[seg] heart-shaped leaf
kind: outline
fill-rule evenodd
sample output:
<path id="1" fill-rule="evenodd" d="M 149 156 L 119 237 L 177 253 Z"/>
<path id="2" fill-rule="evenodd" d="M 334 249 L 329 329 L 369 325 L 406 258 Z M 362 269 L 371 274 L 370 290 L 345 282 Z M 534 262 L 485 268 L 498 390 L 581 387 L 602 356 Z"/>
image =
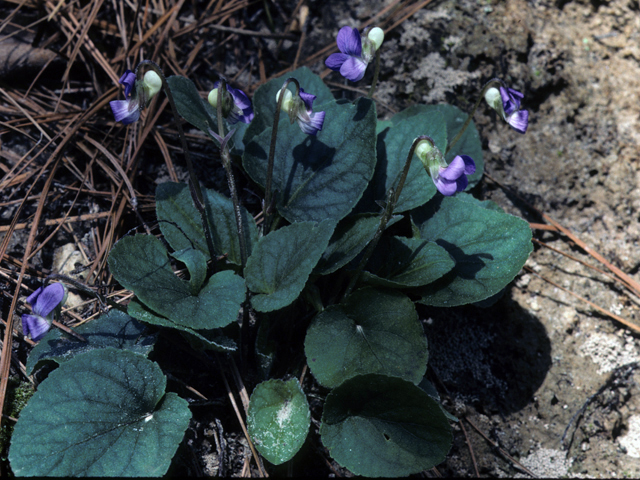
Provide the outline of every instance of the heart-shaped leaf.
<path id="1" fill-rule="evenodd" d="M 383 130 L 377 135 L 377 162 L 373 179 L 356 211 L 375 211 L 379 209 L 378 202 L 386 201 L 387 193 L 391 187 L 396 188 L 412 144 L 418 136 L 427 135 L 433 139 L 437 147 L 444 153 L 446 146 L 447 133 L 445 120 L 440 112 L 423 105 L 416 105 L 394 116 L 391 120 L 392 126 Z M 394 209 L 396 213 L 410 210 L 426 203 L 436 192 L 435 186 L 419 159 L 414 153 L 406 180 L 399 199 Z"/>
<path id="2" fill-rule="evenodd" d="M 166 239 L 174 250 L 179 251 L 187 248 L 194 247 L 201 251 L 208 259 L 209 253 L 200 214 L 194 206 L 188 186 L 184 184 L 168 182 L 158 185 L 156 192 L 156 209 L 160 228 Z M 227 255 L 229 262 L 241 265 L 240 247 L 233 203 L 230 199 L 214 190 L 205 189 L 204 193 L 210 229 L 215 252 L 219 255 Z M 240 206 L 245 237 L 245 243 L 250 255 L 252 247 L 258 240 L 258 232 L 254 219 L 246 209 Z"/>
<path id="3" fill-rule="evenodd" d="M 51 373 L 21 412 L 12 437 L 9 459 L 15 476 L 51 476 L 64 477 L 83 476 L 106 477 L 139 476 L 161 476 L 165 474 L 189 423 L 191 416 L 187 402 L 173 393 L 165 393 L 166 378 L 158 366 L 141 355 L 108 347 L 76 356 Z"/>
<path id="4" fill-rule="evenodd" d="M 424 240 L 435 242 L 448 251 L 455 260 L 455 266 L 447 275 L 422 288 L 417 292 L 422 296 L 421 303 L 437 306 L 455 306 L 481 301 L 496 294 L 510 282 L 521 269 L 532 250 L 531 237 L 531 229 L 526 221 L 508 214 L 484 207 L 476 201 L 470 200 L 466 194 L 459 194 L 454 197 L 436 197 L 426 205 L 412 213 L 412 217 Z"/>
<path id="5" fill-rule="evenodd" d="M 336 388 L 327 396 L 323 411 L 321 431 L 322 441 L 337 462 L 355 474 L 371 477 L 405 477 L 431 468 L 443 461 L 451 446 L 453 438 L 451 428 L 438 403 L 420 388 L 410 382 L 397 378 L 371 374 L 351 378 Z"/>
<path id="6" fill-rule="evenodd" d="M 267 312 L 282 308 L 292 303 L 304 288 L 308 278 L 323 252 L 326 248 L 335 226 L 335 221 L 328 220 L 318 223 L 312 222 L 301 222 L 286 226 L 270 233 L 259 241 L 247 263 L 244 271 L 248 289 L 255 293 L 251 298 L 251 302 L 256 311 Z"/>
<path id="7" fill-rule="evenodd" d="M 159 239 L 149 235 L 137 235 L 122 238 L 112 249 L 108 261 L 111 272 L 118 281 L 126 288 L 133 291 L 142 302 L 156 312 L 177 324 L 196 330 L 202 329 L 207 330 L 223 327 L 236 320 L 240 306 L 245 298 L 244 280 L 230 271 L 221 271 L 212 276 L 206 283 L 198 295 L 192 295 L 189 282 L 178 278 L 173 272 L 165 249 Z"/>
<path id="8" fill-rule="evenodd" d="M 453 268 L 455 263 L 447 251 L 435 243 L 421 239 L 400 237 L 383 237 L 377 247 L 367 267 L 368 271 L 363 272 L 362 279 L 368 283 L 392 288 L 415 287 L 425 285 L 443 276 Z"/>
<path id="9" fill-rule="evenodd" d="M 279 124 L 272 184 L 273 191 L 277 191 L 276 205 L 281 215 L 291 222 L 333 220 L 338 221 L 349 214 L 362 195 L 372 176 L 376 161 L 375 130 L 376 119 L 375 104 L 368 99 L 362 97 L 355 104 L 332 102 L 321 104 L 316 108 L 326 113 L 323 130 L 315 136 L 305 134 L 283 114 Z M 268 128 L 248 142 L 243 159 L 245 168 L 254 181 L 264 186 L 266 182 L 268 155 L 273 129 Z"/>
<path id="10" fill-rule="evenodd" d="M 305 351 L 310 369 L 317 381 L 325 387 L 332 388 L 357 375 L 372 373 L 380 373 L 404 378 L 417 384 L 422 380 L 427 368 L 428 352 L 427 341 L 412 301 L 400 292 L 365 288 L 351 294 L 343 304 L 331 306 L 317 315 L 308 329 L 305 341 Z"/>

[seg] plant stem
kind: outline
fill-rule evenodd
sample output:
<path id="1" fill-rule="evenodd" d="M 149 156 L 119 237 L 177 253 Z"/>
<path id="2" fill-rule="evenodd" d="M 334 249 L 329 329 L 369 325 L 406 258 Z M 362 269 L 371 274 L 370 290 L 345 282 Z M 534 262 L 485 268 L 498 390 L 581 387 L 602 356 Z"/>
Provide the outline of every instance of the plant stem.
<path id="1" fill-rule="evenodd" d="M 189 185 L 192 198 L 196 207 L 200 213 L 208 249 L 212 262 L 214 262 L 216 257 L 213 245 L 212 237 L 207 218 L 206 207 L 200 185 L 196 177 L 182 126 L 180 119 L 171 90 L 161 69 L 156 63 L 150 60 L 144 60 L 136 67 L 136 77 L 138 77 L 138 72 L 141 66 L 146 65 L 156 72 L 161 79 L 164 90 L 170 104 L 175 120 L 186 162 L 190 178 Z"/>
<path id="2" fill-rule="evenodd" d="M 375 64 L 374 75 L 372 80 L 372 84 L 368 94 L 368 98 L 372 98 L 376 88 L 380 69 L 380 51 L 379 48 L 376 52 L 375 57 Z"/>
<path id="3" fill-rule="evenodd" d="M 461 129 L 451 141 L 446 148 L 445 155 L 448 154 L 451 149 L 457 142 L 462 136 L 471 121 L 473 116 L 478 108 L 483 99 L 485 94 L 488 89 L 497 83 L 506 88 L 503 81 L 497 78 L 493 78 L 485 84 L 472 110 L 467 117 Z"/>
<path id="4" fill-rule="evenodd" d="M 236 187 L 235 178 L 232 169 L 232 165 L 231 158 L 227 142 L 224 142 L 220 145 L 221 149 L 221 159 L 227 175 L 228 183 L 233 204 L 236 223 L 239 239 L 241 262 L 242 268 L 245 267 L 248 256 L 244 231 L 243 219 Z M 226 81 L 221 79 L 217 94 L 217 112 L 218 134 L 221 138 L 225 138 L 222 111 L 222 102 L 223 88 L 226 94 Z"/>
<path id="5" fill-rule="evenodd" d="M 284 84 L 281 90 L 278 99 L 276 111 L 274 117 L 267 169 L 267 172 L 265 184 L 265 197 L 263 207 L 263 236 L 268 233 L 270 225 L 270 214 L 272 199 L 272 180 L 274 165 L 275 150 L 280 114 L 286 90 L 287 90 L 289 83 L 294 83 L 296 87 L 295 97 L 299 95 L 300 87 L 298 81 L 294 78 L 289 78 Z"/>
<path id="6" fill-rule="evenodd" d="M 396 188 L 391 187 L 387 193 L 387 199 L 384 211 L 382 213 L 379 225 L 373 238 L 367 247 L 359 264 L 346 289 L 341 301 L 344 301 L 352 291 L 360 277 L 364 268 L 368 262 L 385 230 L 388 223 L 393 214 L 393 211 L 399 199 L 406 180 L 411 163 L 416 147 L 420 141 L 425 140 L 429 141 L 435 147 L 435 143 L 431 137 L 424 135 L 416 138 L 413 142 L 408 155 L 401 175 L 398 181 Z"/>

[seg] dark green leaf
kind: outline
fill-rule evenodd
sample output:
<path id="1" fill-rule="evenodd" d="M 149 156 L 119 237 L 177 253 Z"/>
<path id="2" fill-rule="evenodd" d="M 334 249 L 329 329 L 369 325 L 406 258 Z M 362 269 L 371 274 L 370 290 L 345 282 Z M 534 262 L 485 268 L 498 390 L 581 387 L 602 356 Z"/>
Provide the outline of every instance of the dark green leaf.
<path id="1" fill-rule="evenodd" d="M 316 222 L 300 222 L 279 229 L 270 233 L 259 241 L 247 263 L 244 271 L 248 288 L 255 293 L 251 299 L 252 305 L 257 311 L 266 312 L 282 308 L 290 304 L 297 298 L 304 287 L 308 278 L 323 252 L 326 248 L 336 223 L 328 219 L 316 225 Z"/>
<path id="2" fill-rule="evenodd" d="M 161 232 L 171 247 L 176 251 L 194 247 L 201 251 L 209 260 L 209 254 L 200 215 L 194 205 L 188 186 L 180 183 L 167 182 L 160 184 L 156 187 L 156 212 Z"/>
<path id="3" fill-rule="evenodd" d="M 156 335 L 145 334 L 146 327 L 125 313 L 117 310 L 112 310 L 98 318 L 73 329 L 88 341 L 82 342 L 58 329 L 51 329 L 30 352 L 27 362 L 27 372 L 31 375 L 36 367 L 40 366 L 43 361 L 48 360 L 53 361 L 59 364 L 69 360 L 78 354 L 101 348 L 110 347 L 129 350 L 146 356 L 152 349 L 156 339 Z"/>
<path id="4" fill-rule="evenodd" d="M 455 306 L 481 301 L 497 293 L 509 283 L 521 269 L 532 250 L 531 231 L 528 223 L 521 219 L 492 209 L 488 209 L 468 199 L 465 194 L 459 194 L 454 197 L 436 197 L 432 201 L 412 214 L 414 222 L 418 227 L 424 240 L 433 241 L 448 251 L 455 260 L 456 264 L 452 271 L 440 279 L 422 288 L 418 292 L 422 297 L 421 302 L 429 305 L 440 306 Z"/>
<path id="5" fill-rule="evenodd" d="M 206 330 L 223 327 L 236 320 L 240 306 L 245 298 L 245 288 L 243 279 L 229 271 L 218 272 L 208 280 L 198 295 L 192 295 L 188 282 L 180 279 L 173 273 L 166 251 L 159 239 L 149 235 L 136 235 L 122 238 L 111 250 L 108 262 L 112 274 L 125 288 L 132 290 L 143 303 L 159 314 L 182 326 L 197 330 L 202 329 Z"/>
<path id="6" fill-rule="evenodd" d="M 269 380 L 258 385 L 251 395 L 247 417 L 247 429 L 258 451 L 272 464 L 278 465 L 292 458 L 304 443 L 310 426 L 310 414 L 308 402 L 297 380 L 293 379 L 288 381 L 278 380 Z"/>
<path id="7" fill-rule="evenodd" d="M 347 379 L 359 375 L 370 373 L 380 373 L 404 378 L 418 384 L 426 372 L 428 356 L 427 341 L 412 301 L 400 292 L 367 288 L 354 292 L 343 304 L 331 306 L 317 315 L 309 327 L 305 341 L 305 351 L 311 371 L 320 384 L 329 388 L 335 387 Z"/>
<path id="8" fill-rule="evenodd" d="M 144 357 L 128 351 L 104 348 L 76 356 L 51 373 L 22 411 L 13 435 L 9 457 L 15 476 L 53 476 L 62 477 L 83 476 L 106 477 L 135 476 L 161 476 L 165 474 L 189 423 L 191 415 L 186 401 L 171 393 L 165 393 L 166 379 L 159 367 Z"/>
<path id="9" fill-rule="evenodd" d="M 190 277 L 189 281 L 190 289 L 192 295 L 198 295 L 206 278 L 207 270 L 207 257 L 200 251 L 193 248 L 188 248 L 173 253 L 171 256 L 186 265 L 189 272 Z"/>
<path id="10" fill-rule="evenodd" d="M 376 117 L 375 106 L 369 99 L 361 98 L 355 104 L 331 102 L 318 105 L 317 110 L 326 112 L 323 130 L 314 136 L 304 134 L 297 124 L 290 124 L 287 115 L 283 115 L 279 124 L 272 184 L 273 190 L 278 192 L 276 196 L 276 205 L 281 215 L 291 222 L 333 220 L 339 221 L 349 213 L 361 197 L 372 176 L 375 165 L 375 131 Z M 258 184 L 265 186 L 269 150 L 271 139 L 271 128 L 267 128 L 247 144 L 243 161 L 246 170 Z"/>
<path id="11" fill-rule="evenodd" d="M 373 238 L 380 223 L 380 215 L 372 214 L 357 214 L 345 218 L 338 225 L 332 236 L 328 246 L 313 272 L 320 275 L 326 275 L 334 272 L 346 265 L 358 255 L 367 245 Z M 402 218 L 401 216 L 393 216 L 387 224 L 387 228 L 394 224 Z"/>
<path id="12" fill-rule="evenodd" d="M 322 441 L 337 462 L 355 474 L 371 477 L 403 477 L 429 469 L 443 461 L 452 444 L 451 428 L 438 403 L 416 385 L 398 378 L 372 374 L 355 377 L 346 381 L 327 396 L 323 412 L 321 431 Z"/>
<path id="13" fill-rule="evenodd" d="M 393 288 L 412 287 L 423 286 L 443 276 L 454 267 L 455 262 L 445 249 L 432 242 L 417 238 L 393 237 L 383 237 L 378 245 L 367 267 L 367 271 L 363 271 L 362 280 L 371 284 Z"/>
<path id="14" fill-rule="evenodd" d="M 196 350 L 204 349 L 225 352 L 235 351 L 238 348 L 234 341 L 225 336 L 220 329 L 202 330 L 197 331 L 174 322 L 164 317 L 157 315 L 136 299 L 134 297 L 128 305 L 128 313 L 139 321 L 158 326 L 179 330 L 180 332 Z"/>
<path id="15" fill-rule="evenodd" d="M 184 184 L 167 182 L 159 185 L 156 190 L 156 204 L 157 214 L 161 231 L 173 249 L 177 251 L 194 246 L 209 258 L 209 253 L 201 221 L 201 216 L 193 204 L 189 188 Z M 206 189 L 204 192 L 212 238 L 215 252 L 219 255 L 228 254 L 228 261 L 241 265 L 240 250 L 233 203 L 230 199 L 215 191 Z M 258 232 L 254 219 L 246 209 L 241 206 L 241 210 L 245 235 L 245 241 L 249 255 L 258 238 Z"/>

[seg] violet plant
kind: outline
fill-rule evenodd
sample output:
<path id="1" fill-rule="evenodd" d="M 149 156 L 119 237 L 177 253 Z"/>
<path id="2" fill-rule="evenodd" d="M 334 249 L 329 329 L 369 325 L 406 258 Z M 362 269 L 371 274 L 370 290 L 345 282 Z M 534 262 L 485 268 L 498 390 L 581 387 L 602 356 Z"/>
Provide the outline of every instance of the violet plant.
<path id="1" fill-rule="evenodd" d="M 221 79 L 205 101 L 191 80 L 177 75 L 166 78 L 155 64 L 145 61 L 122 77 L 125 99 L 111 103 L 116 122 L 135 123 L 151 98 L 163 88 L 175 113 L 190 176 L 189 184 L 163 183 L 156 190 L 157 220 L 164 242 L 152 235 L 127 235 L 112 248 L 108 263 L 115 280 L 135 294 L 125 312 L 114 310 L 77 330 L 88 342 L 78 342 L 56 329 L 48 332 L 29 356 L 29 372 L 46 361 L 60 365 L 40 386 L 17 422 L 9 456 L 16 475 L 164 475 L 191 418 L 187 402 L 165 389 L 167 379 L 158 366 L 146 358 L 160 329 L 182 334 L 196 351 L 224 353 L 241 361 L 251 398 L 245 417 L 251 442 L 266 461 L 275 466 L 294 458 L 309 434 L 316 435 L 338 464 L 362 476 L 404 476 L 428 469 L 443 461 L 451 446 L 454 417 L 445 411 L 427 377 L 428 345 L 415 303 L 443 308 L 496 300 L 518 273 L 532 250 L 530 229 L 526 221 L 507 214 L 491 202 L 481 202 L 465 192 L 481 179 L 483 168 L 481 142 L 471 118 L 483 98 L 516 132 L 526 132 L 529 113 L 520 108 L 524 96 L 496 79 L 489 81 L 470 115 L 451 105 L 415 105 L 386 120 L 379 120 L 373 99 L 383 35 L 378 27 L 363 32 L 344 26 L 337 35 L 340 52 L 327 58 L 326 65 L 353 82 L 363 79 L 369 63 L 376 62 L 371 95 L 351 102 L 335 99 L 319 77 L 304 67 L 261 85 L 252 98 Z M 200 186 L 189 157 L 180 117 L 203 132 L 220 150 L 220 159 L 227 174 L 230 196 Z M 264 195 L 260 210 L 248 211 L 238 197 L 234 171 L 241 170 Z M 27 320 L 28 330 L 40 337 L 40 318 L 51 313 L 52 285 L 33 298 L 35 321 Z M 321 417 L 312 421 L 308 387 L 297 380 L 307 368 L 321 387 Z M 184 264 L 189 279 L 177 277 L 173 264 Z"/>

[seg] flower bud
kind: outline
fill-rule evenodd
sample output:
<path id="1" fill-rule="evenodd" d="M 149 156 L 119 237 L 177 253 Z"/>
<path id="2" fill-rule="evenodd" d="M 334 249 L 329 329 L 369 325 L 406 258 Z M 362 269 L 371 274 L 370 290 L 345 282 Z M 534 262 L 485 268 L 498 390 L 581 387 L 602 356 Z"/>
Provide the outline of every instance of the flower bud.
<path id="1" fill-rule="evenodd" d="M 213 88 L 215 89 L 211 90 L 208 96 L 208 101 L 209 103 L 214 109 L 217 108 L 218 90 L 218 88 Z"/>
<path id="2" fill-rule="evenodd" d="M 417 145 L 415 150 L 415 154 L 422 160 L 422 159 L 426 159 L 427 154 L 428 154 L 432 151 L 434 147 L 433 147 L 432 143 L 427 140 L 422 140 Z"/>
<path id="3" fill-rule="evenodd" d="M 276 103 L 279 102 L 283 90 L 284 88 L 284 97 L 282 101 L 281 110 L 285 112 L 290 113 L 293 103 L 292 99 L 293 95 L 290 90 L 283 87 L 283 89 L 279 90 L 276 96 Z"/>
<path id="4" fill-rule="evenodd" d="M 369 31 L 367 36 L 370 41 L 375 48 L 375 51 L 379 49 L 384 40 L 384 31 L 379 27 L 374 27 Z"/>
<path id="5" fill-rule="evenodd" d="M 148 70 L 145 74 L 143 78 L 143 82 L 147 97 L 147 101 L 148 101 L 159 92 L 162 87 L 162 81 L 159 75 L 153 70 Z"/>
<path id="6" fill-rule="evenodd" d="M 491 87 L 485 93 L 485 99 L 488 105 L 497 112 L 504 116 L 502 97 L 500 92 L 497 88 Z"/>

